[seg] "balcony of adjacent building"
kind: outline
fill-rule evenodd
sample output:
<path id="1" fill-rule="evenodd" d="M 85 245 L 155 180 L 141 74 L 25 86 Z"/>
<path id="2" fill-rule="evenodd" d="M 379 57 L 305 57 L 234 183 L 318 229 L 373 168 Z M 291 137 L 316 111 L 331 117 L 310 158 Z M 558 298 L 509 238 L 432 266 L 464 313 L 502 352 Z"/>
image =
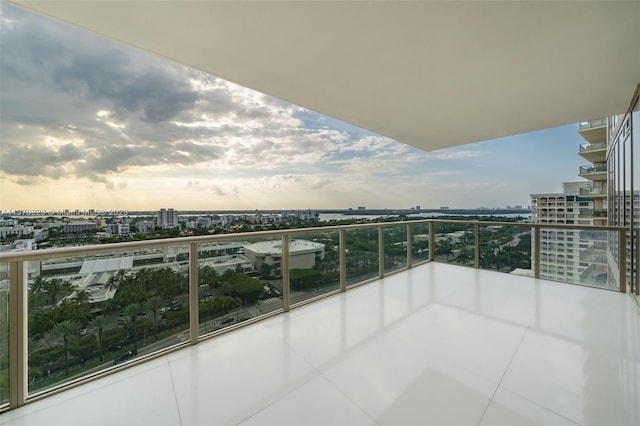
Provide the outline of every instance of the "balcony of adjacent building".
<path id="1" fill-rule="evenodd" d="M 583 284 L 616 290 L 610 291 L 538 279 L 542 266 L 533 259 L 543 232 L 565 233 L 569 228 L 508 222 L 413 221 L 405 222 L 184 238 L 2 255 L 10 287 L 24 298 L 8 302 L 10 324 L 4 350 L 10 348 L 1 398 L 15 408 L 2 414 L 2 424 L 305 424 L 429 424 L 557 423 L 566 420 L 581 424 L 610 422 L 633 425 L 640 419 L 637 405 L 640 376 L 634 367 L 640 360 L 640 335 L 637 305 L 626 292 L 626 280 L 587 267 Z M 141 301 L 134 307 L 102 306 L 101 314 L 112 319 L 103 325 L 102 346 L 94 320 L 85 328 L 64 333 L 63 327 L 34 336 L 39 316 L 53 307 L 34 287 L 37 265 L 48 265 L 46 279 L 62 276 L 92 286 L 93 281 L 73 270 L 79 263 L 92 262 L 93 272 L 113 275 L 112 286 L 134 298 L 139 284 L 153 294 L 147 299 L 166 298 L 167 307 L 152 309 Z M 280 239 L 284 277 L 257 277 L 257 281 L 271 294 L 238 304 L 224 294 L 223 271 L 214 274 L 217 252 L 231 240 L 237 245 Z M 322 241 L 326 246 L 324 255 L 309 257 L 308 274 L 298 268 L 307 258 L 294 259 L 288 243 L 295 240 Z M 544 263 L 554 280 L 573 282 L 573 267 Z M 616 235 L 620 252 L 626 251 L 625 231 L 611 226 L 597 232 Z M 110 265 L 130 265 L 131 271 L 109 270 Z M 129 257 L 126 261 L 95 261 L 101 259 Z M 154 255 L 159 265 L 148 263 Z M 145 256 L 143 265 L 135 256 Z"/>
<path id="2" fill-rule="evenodd" d="M 606 210 L 594 209 L 580 209 L 579 213 L 579 217 L 584 218 L 606 218 L 607 216 L 607 212 Z"/>
<path id="3" fill-rule="evenodd" d="M 599 164 L 595 165 L 590 165 L 580 166 L 579 171 L 579 176 L 592 181 L 606 181 L 607 177 L 607 168 L 606 164 Z"/>
<path id="4" fill-rule="evenodd" d="M 600 119 L 592 120 L 588 121 L 580 122 L 579 127 L 579 132 L 582 137 L 589 142 L 593 144 L 606 141 L 606 131 L 607 121 L 605 117 Z"/>
<path id="5" fill-rule="evenodd" d="M 591 163 L 602 163 L 606 161 L 606 142 L 598 142 L 596 143 L 583 144 L 579 146 L 579 154 L 585 159 Z"/>
<path id="6" fill-rule="evenodd" d="M 580 196 L 591 198 L 606 198 L 607 194 L 607 190 L 605 186 L 601 188 L 580 188 Z"/>

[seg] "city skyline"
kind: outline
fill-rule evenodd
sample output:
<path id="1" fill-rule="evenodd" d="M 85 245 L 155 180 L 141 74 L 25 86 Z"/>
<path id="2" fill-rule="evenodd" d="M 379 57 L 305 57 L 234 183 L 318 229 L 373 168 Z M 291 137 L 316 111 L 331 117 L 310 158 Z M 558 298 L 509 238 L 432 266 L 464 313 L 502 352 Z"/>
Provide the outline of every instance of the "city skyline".
<path id="1" fill-rule="evenodd" d="M 576 152 L 583 141 L 575 124 L 437 151 L 426 152 L 206 74 L 2 3 L 0 9 L 2 25 L 1 82 L 0 210 L 33 209 L 91 209 L 154 210 L 164 205 L 184 210 L 325 209 L 365 206 L 369 208 L 437 207 L 466 208 L 529 205 L 529 193 L 560 191 L 560 182 L 580 180 L 577 168 L 585 163 Z"/>

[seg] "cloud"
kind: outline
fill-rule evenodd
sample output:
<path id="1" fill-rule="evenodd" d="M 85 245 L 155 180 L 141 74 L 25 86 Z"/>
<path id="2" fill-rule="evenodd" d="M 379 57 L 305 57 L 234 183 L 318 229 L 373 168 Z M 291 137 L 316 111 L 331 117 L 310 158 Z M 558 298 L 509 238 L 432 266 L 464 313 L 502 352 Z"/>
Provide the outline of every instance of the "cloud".
<path id="1" fill-rule="evenodd" d="M 221 186 L 217 185 L 211 185 L 209 189 L 211 190 L 209 191 L 215 195 L 222 196 L 226 196 L 227 194 L 227 192 Z"/>

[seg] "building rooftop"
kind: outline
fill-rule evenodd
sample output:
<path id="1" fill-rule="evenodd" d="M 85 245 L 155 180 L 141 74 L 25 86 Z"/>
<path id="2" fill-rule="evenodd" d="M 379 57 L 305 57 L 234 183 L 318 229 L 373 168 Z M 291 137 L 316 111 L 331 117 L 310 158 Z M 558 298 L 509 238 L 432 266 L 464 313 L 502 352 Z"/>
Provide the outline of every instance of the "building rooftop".
<path id="1" fill-rule="evenodd" d="M 254 253 L 271 254 L 282 254 L 282 241 L 278 239 L 276 240 L 264 241 L 245 245 L 244 248 Z M 298 254 L 310 251 L 315 251 L 320 249 L 324 249 L 325 245 L 324 244 L 306 240 L 298 240 L 294 239 L 289 242 L 289 252 L 292 254 Z"/>
<path id="2" fill-rule="evenodd" d="M 122 257 L 113 257 L 101 259 L 85 260 L 82 265 L 79 274 L 83 275 L 94 274 L 99 274 L 103 272 L 115 272 L 121 270 L 130 270 L 133 266 L 133 256 L 124 256 Z"/>
<path id="3" fill-rule="evenodd" d="M 633 298 L 625 294 L 488 271 L 430 262 L 211 339 L 2 414 L 0 424 L 77 425 L 100 424 L 119 425 L 302 424 L 481 424 L 568 424 L 640 424 L 640 312 Z"/>

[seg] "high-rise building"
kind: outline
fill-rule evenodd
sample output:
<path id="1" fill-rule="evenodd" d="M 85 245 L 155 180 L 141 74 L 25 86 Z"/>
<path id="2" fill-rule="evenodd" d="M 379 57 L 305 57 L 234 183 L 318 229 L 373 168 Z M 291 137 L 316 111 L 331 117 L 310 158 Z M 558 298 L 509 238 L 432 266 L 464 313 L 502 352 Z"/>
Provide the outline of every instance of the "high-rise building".
<path id="1" fill-rule="evenodd" d="M 580 215 L 581 224 L 607 225 L 606 201 L 607 197 L 607 166 L 606 162 L 607 146 L 606 142 L 607 134 L 607 119 L 598 119 L 579 123 L 579 133 L 587 143 L 579 146 L 579 154 L 590 163 L 579 168 L 579 175 L 591 182 L 590 188 L 580 188 L 580 195 L 592 201 L 592 208 L 588 209 L 581 209 Z"/>
<path id="2" fill-rule="evenodd" d="M 592 164 L 580 166 L 578 174 L 586 180 L 574 182 L 564 182 L 562 193 L 531 194 L 532 202 L 532 223 L 541 223 L 579 225 L 598 225 L 603 226 L 607 224 L 606 199 L 607 174 L 606 153 L 607 119 L 599 119 L 580 123 L 579 132 L 586 142 L 579 146 L 579 154 Z M 541 230 L 540 263 L 540 278 L 604 287 L 617 285 L 608 277 L 606 232 L 588 232 L 579 230 L 550 228 Z M 532 257 L 535 261 L 535 253 L 532 249 Z"/>
<path id="3" fill-rule="evenodd" d="M 546 279 L 579 283 L 581 275 L 588 266 L 581 258 L 581 252 L 589 243 L 581 239 L 581 230 L 549 228 L 541 230 L 540 261 L 540 277 Z M 577 224 L 581 212 L 581 211 L 593 209 L 593 201 L 579 195 L 581 190 L 590 188 L 589 182 L 572 182 L 563 184 L 563 192 L 557 193 L 531 194 L 532 208 L 532 222 L 544 224 Z M 535 250 L 532 250 L 532 264 L 535 259 Z"/>
<path id="4" fill-rule="evenodd" d="M 165 229 L 179 227 L 178 216 L 178 212 L 172 208 L 167 209 L 161 208 L 158 212 L 158 219 L 157 221 L 158 227 Z"/>

